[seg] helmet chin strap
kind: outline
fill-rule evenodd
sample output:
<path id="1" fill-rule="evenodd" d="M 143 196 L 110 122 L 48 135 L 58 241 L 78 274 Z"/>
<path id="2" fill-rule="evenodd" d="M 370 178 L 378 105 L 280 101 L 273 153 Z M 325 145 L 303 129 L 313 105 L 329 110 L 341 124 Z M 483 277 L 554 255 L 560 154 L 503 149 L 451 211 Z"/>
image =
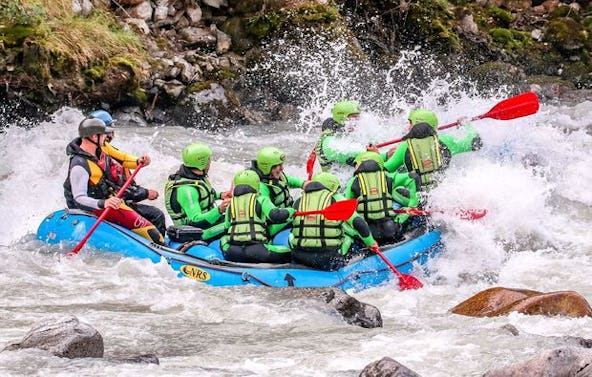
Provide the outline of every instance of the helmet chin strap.
<path id="1" fill-rule="evenodd" d="M 94 135 L 92 135 L 91 137 L 87 138 L 89 141 L 97 147 L 95 151 L 95 156 L 99 159 L 101 155 L 102 151 L 102 147 L 99 143 L 98 141 L 93 141 L 92 136 L 97 136 L 97 140 L 100 140 L 100 135 L 98 134 Z"/>

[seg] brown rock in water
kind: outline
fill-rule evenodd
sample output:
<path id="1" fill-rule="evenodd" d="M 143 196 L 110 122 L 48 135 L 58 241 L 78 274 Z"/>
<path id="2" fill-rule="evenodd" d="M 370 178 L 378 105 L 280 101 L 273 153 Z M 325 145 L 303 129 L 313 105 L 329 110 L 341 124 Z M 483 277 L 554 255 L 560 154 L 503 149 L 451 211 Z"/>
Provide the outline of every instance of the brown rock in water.
<path id="1" fill-rule="evenodd" d="M 480 292 L 451 309 L 452 313 L 469 316 L 479 317 L 498 316 L 499 312 L 510 306 L 520 300 L 533 296 L 542 294 L 542 292 L 528 290 L 514 289 L 509 289 L 500 287 L 496 287 Z"/>
<path id="2" fill-rule="evenodd" d="M 480 317 L 488 317 L 506 315 L 513 311 L 533 315 L 562 315 L 572 317 L 592 316 L 592 309 L 587 301 L 575 291 L 564 291 L 545 293 L 528 290 L 496 287 L 481 292 L 466 300 L 451 309 L 452 313 L 469 316 Z"/>
<path id="3" fill-rule="evenodd" d="M 577 317 L 592 316 L 592 309 L 586 299 L 576 292 L 572 291 L 558 291 L 527 298 L 518 302 L 513 306 L 511 311 L 517 311 L 524 314 L 535 315 L 561 315 L 571 317 Z"/>

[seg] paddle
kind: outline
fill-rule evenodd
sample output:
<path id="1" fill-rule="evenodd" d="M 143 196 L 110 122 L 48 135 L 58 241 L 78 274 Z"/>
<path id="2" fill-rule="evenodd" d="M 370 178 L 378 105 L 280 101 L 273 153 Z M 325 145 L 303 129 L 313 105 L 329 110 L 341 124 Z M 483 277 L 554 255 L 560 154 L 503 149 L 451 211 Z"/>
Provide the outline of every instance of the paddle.
<path id="1" fill-rule="evenodd" d="M 386 257 L 380 250 L 378 247 L 374 246 L 369 248 L 376 253 L 395 274 L 398 277 L 401 290 L 414 289 L 418 289 L 423 287 L 423 284 L 416 278 L 410 275 L 404 274 L 397 270 L 397 269 Z"/>
<path id="2" fill-rule="evenodd" d="M 319 210 L 303 211 L 298 211 L 294 213 L 294 216 L 301 216 L 321 214 L 328 220 L 340 220 L 344 221 L 349 219 L 352 216 L 356 209 L 358 204 L 357 199 L 349 199 L 336 202 L 323 209 Z"/>
<path id="3" fill-rule="evenodd" d="M 539 100 L 537 96 L 534 92 L 527 92 L 501 101 L 487 112 L 487 113 L 472 117 L 467 121 L 473 121 L 485 118 L 490 118 L 500 120 L 508 120 L 531 115 L 537 112 L 539 108 Z M 378 148 L 401 142 L 402 138 L 397 139 L 381 143 L 374 145 Z M 461 121 L 456 121 L 456 122 L 438 127 L 438 130 L 442 130 L 460 125 Z"/>
<path id="4" fill-rule="evenodd" d="M 484 217 L 487 213 L 487 209 L 455 209 L 452 213 L 460 218 L 464 220 L 476 220 Z M 407 209 L 395 209 L 394 212 L 397 213 L 403 213 L 408 214 L 413 216 L 422 215 L 430 215 L 433 213 L 448 213 L 447 211 L 439 210 L 432 210 L 428 211 L 422 210 L 415 208 L 409 208 Z"/>
<path id="5" fill-rule="evenodd" d="M 110 211 L 112 207 L 107 207 L 101 214 L 95 223 L 88 232 L 85 236 L 76 246 L 73 250 L 68 253 L 68 257 L 72 257 L 78 254 L 86 242 L 99 225 L 105 218 Z M 134 179 L 137 174 L 144 165 L 140 163 L 135 170 L 116 194 L 116 198 L 121 198 L 125 192 Z"/>
<path id="6" fill-rule="evenodd" d="M 308 176 L 308 180 L 311 180 L 313 175 L 314 169 L 314 165 L 316 158 L 316 153 L 314 149 L 313 149 L 310 154 L 307 160 L 306 169 L 307 174 Z"/>

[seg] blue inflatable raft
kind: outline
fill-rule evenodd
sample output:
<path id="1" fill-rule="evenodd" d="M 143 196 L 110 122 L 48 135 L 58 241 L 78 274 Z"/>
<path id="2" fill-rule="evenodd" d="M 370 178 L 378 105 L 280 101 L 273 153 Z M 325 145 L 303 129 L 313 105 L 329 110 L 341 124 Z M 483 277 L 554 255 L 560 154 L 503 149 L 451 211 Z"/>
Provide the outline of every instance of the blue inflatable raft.
<path id="1" fill-rule="evenodd" d="M 168 247 L 157 245 L 123 227 L 103 221 L 88 240 L 85 247 L 105 252 L 116 252 L 127 257 L 147 258 L 158 264 L 163 257 L 174 270 L 179 271 L 179 275 L 215 286 L 231 286 L 252 284 L 261 286 L 280 287 L 292 286 L 299 287 L 337 287 L 345 290 L 352 289 L 357 291 L 382 284 L 396 277 L 378 256 L 362 252 L 359 257 L 355 257 L 350 264 L 336 271 L 321 271 L 294 264 L 250 264 L 225 261 L 219 246 L 219 241 L 215 241 L 208 245 L 201 241 L 195 241 L 187 243 L 172 242 L 167 238 Z M 46 217 L 39 226 L 36 239 L 48 244 L 60 244 L 63 249 L 70 250 L 82 239 L 98 219 L 93 215 L 77 211 L 59 210 Z M 402 242 L 391 245 L 382 246 L 381 251 L 399 271 L 405 274 L 410 273 L 415 265 L 423 266 L 428 260 L 442 250 L 439 230 L 411 232 Z M 289 231 L 284 231 L 275 236 L 274 243 L 286 244 Z"/>

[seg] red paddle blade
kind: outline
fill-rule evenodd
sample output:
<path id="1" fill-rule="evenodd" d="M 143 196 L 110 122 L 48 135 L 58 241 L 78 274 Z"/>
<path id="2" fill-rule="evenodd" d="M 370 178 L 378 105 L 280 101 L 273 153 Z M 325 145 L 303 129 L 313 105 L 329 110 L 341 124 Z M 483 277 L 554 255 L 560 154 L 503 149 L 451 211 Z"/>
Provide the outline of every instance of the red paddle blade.
<path id="1" fill-rule="evenodd" d="M 501 101 L 488 112 L 480 117 L 485 118 L 487 117 L 500 120 L 508 120 L 535 114 L 539 109 L 539 100 L 537 96 L 534 92 L 527 92 Z"/>
<path id="2" fill-rule="evenodd" d="M 350 218 L 356 210 L 358 203 L 357 199 L 350 199 L 336 202 L 322 210 L 321 212 L 327 220 L 342 220 L 344 221 Z"/>
<path id="3" fill-rule="evenodd" d="M 458 209 L 454 211 L 455 215 L 464 220 L 475 220 L 479 219 L 483 217 L 487 214 L 487 210 L 485 209 Z"/>
<path id="4" fill-rule="evenodd" d="M 336 221 L 338 220 L 343 221 L 347 220 L 352 216 L 356 209 L 358 204 L 357 199 L 350 199 L 339 201 L 334 203 L 322 210 L 300 211 L 295 212 L 293 216 L 298 216 L 317 215 L 321 214 L 328 220 L 332 220 Z"/>
<path id="5" fill-rule="evenodd" d="M 403 274 L 402 273 L 400 277 L 399 275 L 399 285 L 402 291 L 403 290 L 412 290 L 419 289 L 423 287 L 423 284 L 418 279 L 411 275 Z"/>
<path id="6" fill-rule="evenodd" d="M 316 153 L 314 149 L 313 149 L 310 154 L 307 161 L 306 168 L 307 175 L 309 180 L 311 179 L 314 171 L 314 166 L 316 158 Z"/>
<path id="7" fill-rule="evenodd" d="M 378 247 L 370 247 L 370 249 L 376 253 L 385 263 L 393 272 L 399 279 L 399 285 L 401 290 L 416 289 L 422 288 L 423 284 L 417 279 L 411 275 L 403 274 L 399 271 L 397 269 L 386 257 Z"/>

